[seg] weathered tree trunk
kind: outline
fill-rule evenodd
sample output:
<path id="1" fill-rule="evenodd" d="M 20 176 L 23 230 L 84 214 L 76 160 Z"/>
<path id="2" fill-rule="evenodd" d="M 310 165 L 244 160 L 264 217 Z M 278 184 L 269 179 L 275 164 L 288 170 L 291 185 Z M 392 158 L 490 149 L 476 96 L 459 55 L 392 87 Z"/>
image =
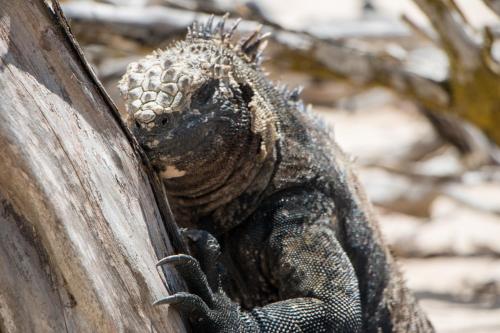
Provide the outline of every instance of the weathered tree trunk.
<path id="1" fill-rule="evenodd" d="M 180 317 L 167 307 L 152 307 L 151 302 L 168 292 L 155 270 L 155 260 L 171 251 L 150 184 L 139 159 L 111 110 L 112 106 L 101 89 L 96 84 L 57 17 L 42 0 L 22 1 L 0 0 L 0 310 L 0 332 L 184 332 Z"/>

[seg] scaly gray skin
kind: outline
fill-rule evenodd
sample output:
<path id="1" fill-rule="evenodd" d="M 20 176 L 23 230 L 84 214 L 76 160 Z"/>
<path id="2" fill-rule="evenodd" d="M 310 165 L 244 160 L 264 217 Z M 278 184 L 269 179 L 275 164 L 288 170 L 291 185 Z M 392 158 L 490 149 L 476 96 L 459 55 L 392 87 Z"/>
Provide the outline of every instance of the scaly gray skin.
<path id="1" fill-rule="evenodd" d="M 257 32 L 235 44 L 231 42 L 232 29 L 225 31 L 223 19 L 212 29 L 212 20 L 203 25 L 194 24 L 183 41 L 130 65 L 120 84 L 130 114 L 129 125 L 163 180 L 179 225 L 198 229 L 184 232 L 196 259 L 187 255 L 170 256 L 158 263 L 174 265 L 188 284 L 190 293 L 180 292 L 157 302 L 169 304 L 188 313 L 197 332 L 433 332 L 432 327 L 404 285 L 400 273 L 380 235 L 372 211 L 346 158 L 323 125 L 305 108 L 297 92 L 277 87 L 267 79 L 260 66 L 260 56 L 266 36 Z"/>

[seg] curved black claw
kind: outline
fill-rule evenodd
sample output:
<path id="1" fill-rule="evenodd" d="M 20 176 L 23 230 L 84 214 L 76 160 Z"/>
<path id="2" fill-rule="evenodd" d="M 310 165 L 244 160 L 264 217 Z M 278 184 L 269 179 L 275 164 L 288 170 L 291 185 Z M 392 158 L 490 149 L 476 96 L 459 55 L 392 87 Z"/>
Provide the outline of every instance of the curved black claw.
<path id="1" fill-rule="evenodd" d="M 183 278 L 187 285 L 191 293 L 185 292 L 180 292 L 173 295 L 162 298 L 154 302 L 153 305 L 169 304 L 175 307 L 176 309 L 189 315 L 194 331 L 199 332 L 230 332 L 235 331 L 223 329 L 228 327 L 235 328 L 239 327 L 239 319 L 240 311 L 238 305 L 232 302 L 221 289 L 214 293 L 208 283 L 207 278 L 196 259 L 186 254 L 179 254 L 166 257 L 160 260 L 156 266 L 161 266 L 167 264 L 173 265 Z"/>
<path id="2" fill-rule="evenodd" d="M 173 295 L 162 298 L 158 300 L 153 303 L 154 306 L 158 305 L 167 304 L 175 306 L 179 310 L 190 313 L 203 318 L 209 318 L 210 309 L 207 305 L 202 299 L 202 298 L 196 295 L 184 292 L 180 292 Z"/>
<path id="3" fill-rule="evenodd" d="M 205 274 L 201 268 L 199 262 L 191 256 L 184 254 L 179 254 L 166 257 L 160 260 L 156 265 L 157 266 L 168 264 L 173 265 L 184 279 L 190 291 L 199 296 L 203 302 L 210 306 L 212 306 L 214 302 L 213 294 L 208 282 Z M 174 295 L 168 297 L 174 297 Z"/>

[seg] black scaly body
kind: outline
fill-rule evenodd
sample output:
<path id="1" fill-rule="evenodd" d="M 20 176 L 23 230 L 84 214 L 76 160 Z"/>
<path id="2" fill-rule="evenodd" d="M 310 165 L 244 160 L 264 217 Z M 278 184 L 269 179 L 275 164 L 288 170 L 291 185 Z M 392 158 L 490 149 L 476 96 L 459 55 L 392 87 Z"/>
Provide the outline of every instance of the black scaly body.
<path id="1" fill-rule="evenodd" d="M 164 181 L 176 217 L 180 225 L 191 228 L 184 233 L 194 256 L 176 255 L 163 259 L 161 263 L 174 265 L 187 282 L 189 290 L 162 299 L 157 303 L 167 303 L 189 314 L 197 332 L 434 332 L 432 327 L 405 286 L 395 262 L 381 236 L 370 207 L 352 170 L 349 160 L 336 144 L 328 129 L 308 111 L 300 100 L 298 91 L 277 87 L 267 79 L 260 66 L 261 53 L 267 36 L 258 31 L 233 45 L 230 38 L 235 28 L 225 30 L 223 17 L 214 29 L 211 20 L 204 25 L 193 24 L 185 40 L 131 65 L 120 83 L 130 116 L 129 125 Z"/>

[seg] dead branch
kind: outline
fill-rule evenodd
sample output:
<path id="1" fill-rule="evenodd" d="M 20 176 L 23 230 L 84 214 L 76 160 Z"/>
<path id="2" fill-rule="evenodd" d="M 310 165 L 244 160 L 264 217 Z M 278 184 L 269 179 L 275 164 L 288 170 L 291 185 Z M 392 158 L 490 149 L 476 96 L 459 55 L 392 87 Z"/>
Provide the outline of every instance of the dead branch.
<path id="1" fill-rule="evenodd" d="M 498 0 L 483 0 L 486 5 L 498 15 L 500 15 L 500 1 Z"/>
<path id="2" fill-rule="evenodd" d="M 480 59 L 479 55 L 480 47 L 477 36 L 467 21 L 460 9 L 453 0 L 413 0 L 430 20 L 432 25 L 438 34 L 442 45 L 448 55 L 451 65 L 471 70 L 479 66 Z"/>

